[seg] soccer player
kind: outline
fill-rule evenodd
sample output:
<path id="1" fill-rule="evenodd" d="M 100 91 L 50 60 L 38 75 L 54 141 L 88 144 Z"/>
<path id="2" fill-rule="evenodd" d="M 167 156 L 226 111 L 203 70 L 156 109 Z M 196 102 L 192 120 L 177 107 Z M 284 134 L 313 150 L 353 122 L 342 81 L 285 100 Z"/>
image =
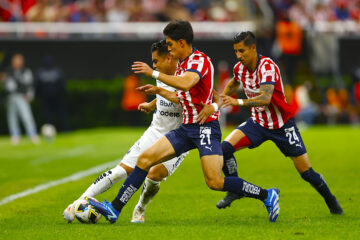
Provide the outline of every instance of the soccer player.
<path id="1" fill-rule="evenodd" d="M 115 199 L 110 203 L 105 200 L 104 203 L 88 200 L 104 217 L 112 223 L 116 222 L 121 211 L 131 197 L 141 186 L 151 166 L 162 162 L 195 148 L 199 150 L 202 167 L 206 183 L 212 190 L 227 191 L 245 195 L 263 201 L 267 208 L 270 221 L 275 221 L 279 213 L 279 195 L 277 189 L 263 189 L 236 177 L 228 177 L 224 179 L 221 174 L 223 159 L 221 147 L 221 133 L 218 118 L 218 104 L 212 103 L 214 83 L 213 77 L 214 73 L 210 58 L 202 52 L 192 48 L 193 32 L 191 25 L 186 21 L 179 20 L 168 23 L 163 32 L 166 37 L 169 51 L 173 57 L 179 60 L 175 76 L 170 75 L 153 70 L 146 64 L 142 62 L 135 62 L 132 67 L 135 73 L 154 77 L 164 83 L 177 89 L 173 96 L 178 96 L 183 112 L 183 124 L 177 129 L 171 131 L 161 138 L 140 155 L 136 167 L 125 181 Z M 214 106 L 215 113 L 208 117 L 202 125 L 196 122 L 198 115 L 202 108 L 202 103 Z"/>
<path id="2" fill-rule="evenodd" d="M 233 154 L 236 151 L 245 148 L 256 148 L 265 141 L 269 140 L 273 141 L 284 155 L 289 157 L 293 160 L 295 167 L 303 179 L 308 182 L 321 194 L 332 214 L 342 214 L 343 212 L 335 197 L 330 191 L 323 177 L 312 169 L 305 146 L 294 120 L 294 114 L 289 106 L 286 102 L 279 68 L 270 58 L 257 54 L 256 41 L 254 34 L 248 31 L 239 33 L 235 36 L 233 45 L 235 53 L 239 61 L 234 68 L 234 76 L 227 84 L 222 95 L 223 106 L 242 106 L 251 107 L 251 117 L 245 122 L 239 126 L 223 141 L 222 146 L 224 157 L 224 173 L 228 176 L 237 176 L 236 162 Z M 224 208 L 230 205 L 233 200 L 243 197 L 241 194 L 227 193 L 226 197 L 217 204 L 217 208 Z M 241 85 L 248 99 L 236 99 L 229 97 L 238 90 L 239 86 Z"/>
<path id="3" fill-rule="evenodd" d="M 158 139 L 171 130 L 175 129 L 181 125 L 182 119 L 182 110 L 180 106 L 171 102 L 178 101 L 177 97 L 167 99 L 157 94 L 156 99 L 149 103 L 143 103 L 138 106 L 139 110 L 147 113 L 156 110 L 150 127 L 146 130 L 142 136 L 129 150 L 118 165 L 114 168 L 101 174 L 87 190 L 82 194 L 80 198 L 87 197 L 94 197 L 107 190 L 114 184 L 126 178 L 134 168 L 137 162 L 139 155 L 154 143 Z M 184 153 L 165 162 L 157 165 L 151 168 L 146 178 L 142 193 L 138 203 L 134 209 L 131 222 L 138 223 L 143 223 L 145 220 L 145 209 L 147 205 L 159 190 L 161 181 L 166 177 L 172 174 L 178 167 L 189 152 Z M 176 69 L 177 61 L 169 54 L 165 40 L 163 40 L 153 44 L 151 48 L 153 67 L 158 70 L 170 75 L 174 74 Z M 71 222 L 74 220 L 75 208 L 74 204 L 70 204 L 64 211 L 64 218 Z M 173 93 L 175 89 L 157 80 L 157 86 L 163 90 L 167 90 Z"/>

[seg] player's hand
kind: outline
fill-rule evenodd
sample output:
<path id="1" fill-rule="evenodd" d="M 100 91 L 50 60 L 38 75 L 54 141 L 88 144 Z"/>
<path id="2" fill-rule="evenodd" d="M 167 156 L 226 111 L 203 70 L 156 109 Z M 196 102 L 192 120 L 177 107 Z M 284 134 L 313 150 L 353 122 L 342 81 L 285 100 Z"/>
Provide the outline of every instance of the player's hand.
<path id="1" fill-rule="evenodd" d="M 141 86 L 135 89 L 138 91 L 140 91 L 150 95 L 153 95 L 158 94 L 159 88 L 156 86 L 150 84 L 146 84 L 148 85 Z"/>
<path id="2" fill-rule="evenodd" d="M 201 125 L 205 123 L 205 122 L 215 111 L 214 107 L 211 105 L 203 104 L 205 103 L 201 102 L 202 108 L 202 109 L 198 115 L 195 121 Z"/>
<path id="3" fill-rule="evenodd" d="M 145 102 L 138 105 L 138 110 L 144 112 L 148 114 L 149 113 L 155 110 L 155 105 L 152 104 L 147 102 Z"/>
<path id="4" fill-rule="evenodd" d="M 239 105 L 238 100 L 226 95 L 222 94 L 220 96 L 223 102 L 222 107 L 233 106 L 237 106 Z"/>
<path id="5" fill-rule="evenodd" d="M 132 71 L 133 69 L 134 73 L 139 74 L 141 73 L 146 75 L 147 76 L 152 76 L 153 70 L 149 65 L 143 62 L 139 62 L 137 61 L 135 62 L 134 62 L 132 66 Z"/>

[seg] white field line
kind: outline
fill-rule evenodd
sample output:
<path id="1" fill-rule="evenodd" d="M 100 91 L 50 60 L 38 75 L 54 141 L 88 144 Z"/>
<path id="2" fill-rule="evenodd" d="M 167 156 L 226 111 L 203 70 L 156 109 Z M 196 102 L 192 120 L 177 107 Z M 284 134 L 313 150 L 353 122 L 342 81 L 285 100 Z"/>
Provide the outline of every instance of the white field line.
<path id="1" fill-rule="evenodd" d="M 41 191 L 46 190 L 52 187 L 69 182 L 78 180 L 88 176 L 105 170 L 110 167 L 114 167 L 118 162 L 119 164 L 119 160 L 108 162 L 107 163 L 99 165 L 89 169 L 82 171 L 76 173 L 61 179 L 50 181 L 46 183 L 38 185 L 33 188 L 28 189 L 24 191 L 8 196 L 0 200 L 0 206 L 11 202 L 15 200 Z"/>
<path id="2" fill-rule="evenodd" d="M 31 161 L 30 164 L 33 165 L 38 165 L 51 162 L 54 161 L 66 158 L 69 158 L 81 155 L 87 152 L 93 148 L 93 146 L 91 145 L 86 145 L 88 146 L 83 146 L 67 150 L 58 155 L 54 155 L 43 157 L 38 158 Z"/>

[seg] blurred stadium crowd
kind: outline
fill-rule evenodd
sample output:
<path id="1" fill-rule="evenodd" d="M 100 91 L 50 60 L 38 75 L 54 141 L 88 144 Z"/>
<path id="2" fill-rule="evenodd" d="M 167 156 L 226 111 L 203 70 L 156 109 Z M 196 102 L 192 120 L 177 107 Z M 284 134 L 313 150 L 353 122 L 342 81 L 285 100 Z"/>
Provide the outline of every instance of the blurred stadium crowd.
<path id="1" fill-rule="evenodd" d="M 342 33 L 324 30 L 320 31 L 314 27 L 317 22 L 360 22 L 360 0 L 0 0 L 0 22 L 58 22 L 73 23 L 106 22 L 164 22 L 176 19 L 184 19 L 197 22 L 207 21 L 220 22 L 229 22 L 252 21 L 258 26 L 256 31 L 261 53 L 278 61 L 281 68 L 287 100 L 293 107 L 299 122 L 306 126 L 316 123 L 325 123 L 330 125 L 341 123 L 358 125 L 360 116 L 360 63 L 345 76 L 340 71 L 338 38 Z M 40 73 L 46 77 L 53 76 L 56 80 L 43 79 L 49 89 L 61 89 L 58 99 L 51 99 L 50 104 L 46 105 L 44 97 L 39 90 L 35 95 L 43 98 L 44 110 L 47 119 L 45 123 L 53 123 L 49 116 L 55 114 L 50 111 L 57 109 L 63 126 L 59 128 L 66 129 L 65 112 L 61 106 L 64 102 L 65 81 L 58 70 L 45 68 Z M 231 77 L 231 66 L 221 62 L 218 66 L 219 87 Z M 229 123 L 238 124 L 240 119 L 247 119 L 240 115 L 247 111 L 240 111 L 236 108 L 226 110 Z M 7 70 L 3 69 L 2 80 L 6 91 L 13 94 L 7 87 L 7 77 L 16 71 L 9 66 Z M 39 89 L 39 80 L 27 85 L 29 89 L 33 88 L 32 84 L 37 84 L 36 88 Z M 123 111 L 136 112 L 136 107 L 129 110 L 123 105 Z M 34 79 L 39 79 L 39 70 L 35 74 Z M 28 130 L 30 136 L 34 136 L 34 130 Z M 138 80 L 136 76 L 130 76 L 128 79 Z M 61 83 L 62 88 L 50 84 Z M 13 125 L 15 136 L 18 131 Z M 134 119 L 142 119 L 137 114 Z M 140 96 L 142 102 L 146 98 Z M 52 98 L 56 94 L 49 94 Z M 137 122 L 130 119 L 130 123 Z M 139 101 L 134 98 L 134 102 Z"/>
<path id="2" fill-rule="evenodd" d="M 175 19 L 184 19 L 192 21 L 238 21 L 251 20 L 257 17 L 259 8 L 265 11 L 269 7 L 275 15 L 274 20 L 283 19 L 289 12 L 289 17 L 294 21 L 298 22 L 301 26 L 306 27 L 310 21 L 325 20 L 325 21 L 344 20 L 359 20 L 360 14 L 360 0 L 2 0 L 0 3 L 0 15 L 1 21 L 49 22 L 137 22 L 160 21 L 167 21 Z"/>

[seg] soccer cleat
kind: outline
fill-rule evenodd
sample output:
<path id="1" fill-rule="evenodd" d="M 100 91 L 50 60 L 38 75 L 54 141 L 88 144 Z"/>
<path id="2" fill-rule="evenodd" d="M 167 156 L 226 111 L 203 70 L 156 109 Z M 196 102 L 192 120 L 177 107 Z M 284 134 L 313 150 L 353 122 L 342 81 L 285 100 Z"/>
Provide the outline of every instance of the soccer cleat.
<path id="1" fill-rule="evenodd" d="M 136 205 L 133 211 L 132 220 L 131 218 L 131 223 L 144 223 L 145 221 L 145 209 L 141 208 L 140 206 Z"/>
<path id="2" fill-rule="evenodd" d="M 231 203 L 237 199 L 239 199 L 243 197 L 242 195 L 239 195 L 235 193 L 229 192 L 227 192 L 226 196 L 217 203 L 216 206 L 218 209 L 222 209 L 228 207 L 230 207 Z"/>
<path id="3" fill-rule="evenodd" d="M 267 209 L 269 216 L 269 221 L 271 222 L 275 222 L 279 214 L 280 209 L 279 204 L 280 190 L 275 188 L 270 188 L 272 189 L 267 189 L 268 193 L 267 199 L 264 202 L 264 204 Z"/>
<path id="4" fill-rule="evenodd" d="M 68 223 L 72 223 L 75 218 L 75 204 L 73 204 L 75 203 L 71 204 L 65 209 L 63 213 L 64 219 L 68 221 Z"/>
<path id="5" fill-rule="evenodd" d="M 93 199 L 89 198 L 88 200 L 91 205 L 97 210 L 111 223 L 115 223 L 117 220 L 120 213 L 108 202 L 105 199 L 103 203 L 101 202 L 94 201 Z"/>
<path id="6" fill-rule="evenodd" d="M 335 196 L 332 196 L 334 197 L 328 200 L 325 200 L 326 203 L 331 213 L 331 214 L 335 214 L 342 215 L 343 213 L 343 211 Z"/>

